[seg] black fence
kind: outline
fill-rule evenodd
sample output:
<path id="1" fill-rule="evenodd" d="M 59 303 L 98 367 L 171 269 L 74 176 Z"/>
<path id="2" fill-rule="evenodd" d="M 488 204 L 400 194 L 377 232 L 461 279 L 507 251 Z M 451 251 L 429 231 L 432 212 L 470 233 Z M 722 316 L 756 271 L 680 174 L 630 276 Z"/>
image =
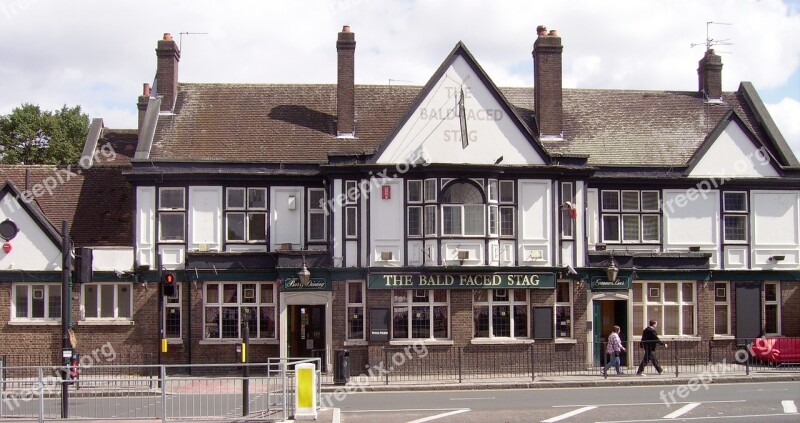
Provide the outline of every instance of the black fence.
<path id="1" fill-rule="evenodd" d="M 559 376 L 600 376 L 610 356 L 606 352 L 606 343 L 554 342 L 457 346 L 445 346 L 417 344 L 406 346 L 356 348 L 349 350 L 351 378 L 361 375 L 386 383 L 410 381 L 443 382 L 461 382 L 465 380 L 512 379 L 533 381 L 538 377 Z M 791 360 L 792 351 L 800 351 L 800 338 L 782 338 L 781 343 L 773 345 L 761 339 L 707 341 L 681 340 L 657 346 L 653 354 L 657 359 L 665 376 L 708 372 L 717 375 L 746 375 L 753 371 L 797 369 L 799 360 Z M 625 342 L 625 350 L 620 356 L 622 374 L 635 374 L 645 354 L 640 342 Z M 652 363 L 648 361 L 642 373 L 654 375 L 658 372 Z M 610 377 L 616 374 L 612 362 L 608 373 Z M 772 360 L 777 355 L 781 360 Z"/>

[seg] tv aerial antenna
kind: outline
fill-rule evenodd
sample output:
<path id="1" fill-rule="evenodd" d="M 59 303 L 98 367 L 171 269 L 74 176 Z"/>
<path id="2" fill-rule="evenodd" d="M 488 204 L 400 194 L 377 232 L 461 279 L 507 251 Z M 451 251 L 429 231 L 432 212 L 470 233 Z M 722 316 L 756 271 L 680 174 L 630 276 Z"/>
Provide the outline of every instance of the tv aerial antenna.
<path id="1" fill-rule="evenodd" d="M 711 49 L 715 46 L 722 45 L 726 46 L 734 44 L 728 39 L 717 39 L 711 38 L 710 33 L 710 29 L 711 25 L 724 25 L 728 26 L 732 25 L 731 23 L 708 21 L 706 23 L 706 39 L 704 43 L 691 43 L 690 46 L 693 47 L 700 45 L 705 45 L 707 50 Z M 727 52 L 719 51 L 722 53 L 731 53 Z"/>
<path id="2" fill-rule="evenodd" d="M 207 35 L 210 33 L 206 32 L 180 32 L 179 35 L 179 50 L 183 51 L 182 50 L 182 39 L 183 35 Z"/>

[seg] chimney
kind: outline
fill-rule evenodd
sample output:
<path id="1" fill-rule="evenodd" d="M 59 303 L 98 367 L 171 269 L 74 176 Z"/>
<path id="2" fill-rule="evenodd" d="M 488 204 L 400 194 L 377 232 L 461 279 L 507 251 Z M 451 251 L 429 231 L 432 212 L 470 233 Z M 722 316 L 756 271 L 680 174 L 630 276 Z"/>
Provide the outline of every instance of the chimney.
<path id="1" fill-rule="evenodd" d="M 537 27 L 537 39 L 534 44 L 532 54 L 534 62 L 534 102 L 535 116 L 540 136 L 550 138 L 562 138 L 563 134 L 562 111 L 562 52 L 563 48 L 560 37 L 554 29 L 548 33 L 545 26 L 541 25 Z"/>
<path id="2" fill-rule="evenodd" d="M 350 26 L 345 25 L 338 34 L 337 44 L 336 42 L 338 56 L 337 75 L 337 136 L 342 137 L 350 137 L 354 136 L 355 128 L 355 107 L 354 98 L 355 94 L 354 85 L 354 53 L 356 44 L 355 39 L 355 35 L 350 30 Z"/>
<path id="3" fill-rule="evenodd" d="M 151 93 L 151 88 L 149 83 L 143 83 L 143 90 L 142 95 L 138 97 L 137 105 L 138 113 L 138 124 L 137 129 L 141 131 L 143 121 Z"/>
<path id="4" fill-rule="evenodd" d="M 714 49 L 708 49 L 705 53 L 704 57 L 699 61 L 698 73 L 699 81 L 699 90 L 704 96 L 707 101 L 718 101 L 721 99 L 722 89 L 721 84 L 722 62 L 720 56 L 715 54 Z"/>
<path id="5" fill-rule="evenodd" d="M 158 41 L 158 45 L 156 50 L 157 56 L 156 87 L 154 87 L 158 96 L 162 96 L 161 111 L 173 111 L 177 93 L 178 71 L 178 66 L 180 58 L 180 52 L 177 45 L 169 33 L 164 33 L 163 39 Z"/>

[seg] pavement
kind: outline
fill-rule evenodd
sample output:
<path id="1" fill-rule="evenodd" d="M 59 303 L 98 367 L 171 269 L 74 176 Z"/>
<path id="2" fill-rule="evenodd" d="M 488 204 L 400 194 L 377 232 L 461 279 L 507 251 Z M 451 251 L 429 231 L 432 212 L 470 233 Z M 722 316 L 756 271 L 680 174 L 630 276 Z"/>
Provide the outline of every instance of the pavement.
<path id="1" fill-rule="evenodd" d="M 351 378 L 347 385 L 336 385 L 328 381 L 323 381 L 321 398 L 322 404 L 329 406 L 320 410 L 316 421 L 322 423 L 341 423 L 340 410 L 335 407 L 337 395 L 358 392 L 367 392 L 447 390 L 519 389 L 577 388 L 622 386 L 675 385 L 684 385 L 701 382 L 717 384 L 734 383 L 800 381 L 800 368 L 754 370 L 748 375 L 738 371 L 729 373 L 724 368 L 710 369 L 703 372 L 681 373 L 676 377 L 675 373 L 667 374 L 646 373 L 643 377 L 632 372 L 616 375 L 612 373 L 605 377 L 598 373 L 593 375 L 585 374 L 578 375 L 536 376 L 533 381 L 519 378 L 502 378 L 468 379 L 461 382 L 431 380 L 425 381 L 391 381 L 388 385 L 379 380 L 367 380 L 367 378 Z"/>

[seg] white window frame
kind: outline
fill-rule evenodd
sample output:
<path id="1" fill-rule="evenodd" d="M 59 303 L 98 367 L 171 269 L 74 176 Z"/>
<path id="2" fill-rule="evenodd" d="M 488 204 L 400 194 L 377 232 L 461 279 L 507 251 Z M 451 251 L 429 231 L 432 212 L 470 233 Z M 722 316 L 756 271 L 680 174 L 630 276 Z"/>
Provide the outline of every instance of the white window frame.
<path id="1" fill-rule="evenodd" d="M 133 283 L 107 282 L 92 282 L 82 284 L 81 289 L 81 302 L 80 307 L 82 320 L 89 321 L 112 321 L 116 320 L 125 321 L 131 321 L 133 318 Z M 102 295 L 101 291 L 103 286 L 114 286 L 114 300 L 114 317 L 102 317 Z M 91 286 L 95 287 L 97 300 L 96 309 L 96 317 L 87 317 L 87 310 L 85 302 L 86 298 L 86 289 Z M 127 287 L 130 293 L 129 298 L 130 303 L 128 308 L 131 312 L 131 316 L 120 316 L 119 301 L 119 287 Z"/>
<path id="2" fill-rule="evenodd" d="M 471 290 L 473 303 L 472 308 L 473 313 L 472 328 L 472 335 L 474 339 L 497 339 L 501 340 L 510 339 L 530 339 L 532 331 L 531 324 L 530 290 L 525 289 L 519 290 L 507 289 L 503 289 L 506 293 L 507 300 L 495 300 L 494 292 L 501 290 L 488 289 L 484 290 Z M 509 336 L 494 336 L 494 307 L 508 306 L 510 315 L 509 318 Z M 488 307 L 488 336 L 478 336 L 475 331 L 475 309 L 478 307 Z M 525 307 L 527 313 L 526 317 L 527 335 L 520 337 L 515 336 L 516 323 L 515 314 L 515 306 L 521 306 Z M 486 292 L 486 296 L 487 301 L 476 301 L 475 296 L 477 292 Z M 521 291 L 525 292 L 525 300 L 521 301 L 515 299 L 514 291 Z"/>
<path id="3" fill-rule="evenodd" d="M 437 236 L 438 205 L 425 205 L 423 211 L 423 230 L 424 236 Z M 428 217 L 429 210 L 433 210 L 433 219 L 430 225 L 425 225 Z"/>
<path id="4" fill-rule="evenodd" d="M 366 341 L 367 326 L 365 313 L 366 309 L 366 287 L 364 281 L 348 281 L 346 284 L 346 310 L 345 308 L 346 316 L 346 341 Z M 353 308 L 360 309 L 359 315 L 360 315 L 362 327 L 362 334 L 360 338 L 358 338 L 351 336 L 351 317 L 350 313 Z M 360 285 L 361 295 L 361 302 L 350 302 L 350 291 L 352 285 Z"/>
<path id="5" fill-rule="evenodd" d="M 358 186 L 358 181 L 353 180 L 345 181 L 345 204 L 356 204 L 360 195 L 360 192 Z"/>
<path id="6" fill-rule="evenodd" d="M 498 232 L 500 237 L 514 237 L 516 234 L 516 208 L 513 206 L 500 206 L 498 210 Z M 510 232 L 504 231 L 503 220 L 502 218 L 503 214 L 503 210 L 510 210 L 511 216 L 510 225 Z"/>
<path id="7" fill-rule="evenodd" d="M 601 190 L 600 201 L 600 230 L 603 243 L 620 244 L 657 244 L 661 242 L 661 225 L 660 192 L 655 190 Z M 618 222 L 617 239 L 610 238 L 605 229 L 605 221 L 613 219 Z M 652 194 L 656 194 L 656 201 L 658 205 L 656 209 L 645 208 L 643 201 L 644 194 Z M 656 223 L 655 231 L 657 235 L 655 239 L 645 239 L 645 221 Z M 632 217 L 636 217 L 636 238 L 626 237 L 626 228 L 633 224 Z M 635 207 L 626 207 L 623 200 L 626 195 L 630 198 L 631 194 L 636 194 L 637 203 Z M 606 207 L 602 200 L 606 196 L 612 196 L 609 198 L 616 198 L 617 208 Z"/>
<path id="8" fill-rule="evenodd" d="M 166 339 L 182 339 L 183 335 L 183 330 L 182 295 L 182 285 L 178 283 L 174 283 L 177 295 L 174 297 L 164 297 L 163 307 L 164 307 L 163 321 L 164 335 Z M 178 316 L 179 326 L 178 336 L 170 336 L 167 332 L 167 317 L 174 309 Z"/>
<path id="9" fill-rule="evenodd" d="M 731 305 L 730 286 L 729 282 L 714 282 L 714 335 L 720 335 L 722 336 L 731 335 Z M 716 311 L 718 307 L 725 307 L 726 320 L 725 324 L 727 330 L 723 333 L 717 333 L 717 316 Z M 717 299 L 717 291 L 720 289 L 724 289 L 724 296 L 725 300 L 721 301 Z"/>
<path id="10" fill-rule="evenodd" d="M 406 208 L 407 236 L 410 238 L 421 238 L 424 233 L 424 208 L 421 206 L 410 206 Z M 416 227 L 417 231 L 412 234 L 412 223 L 410 217 L 412 210 L 417 212 L 419 217 Z"/>
<path id="11" fill-rule="evenodd" d="M 185 187 L 160 187 L 158 191 L 158 238 L 160 243 L 184 243 L 186 240 L 186 198 Z M 181 239 L 169 240 L 165 240 L 162 233 L 163 226 L 160 217 L 168 215 L 180 215 L 182 218 L 182 223 L 181 227 L 182 235 Z M 182 203 L 181 207 L 162 207 L 162 195 L 167 191 L 180 191 L 181 195 Z"/>
<path id="12" fill-rule="evenodd" d="M 486 237 L 486 204 L 441 204 L 442 215 L 441 224 L 441 232 L 444 237 Z M 483 212 L 481 221 L 482 223 L 481 227 L 482 231 L 478 234 L 465 234 L 466 224 L 466 208 L 469 207 L 481 207 Z M 460 233 L 447 233 L 445 230 L 445 214 L 444 209 L 447 208 L 457 208 L 460 212 Z"/>
<path id="13" fill-rule="evenodd" d="M 749 220 L 749 209 L 747 192 L 743 191 L 724 191 L 722 194 L 723 209 L 722 222 L 722 229 L 723 241 L 726 243 L 734 243 L 743 244 L 748 242 L 749 238 L 749 230 L 750 225 Z M 727 237 L 726 224 L 726 217 L 735 217 L 744 221 L 744 239 L 730 239 Z M 744 200 L 744 210 L 729 209 L 727 206 L 727 198 L 729 194 L 733 194 L 742 195 Z"/>
<path id="14" fill-rule="evenodd" d="M 423 203 L 424 197 L 424 190 L 423 185 L 424 185 L 422 180 L 407 180 L 407 204 L 418 204 Z M 411 199 L 411 186 L 413 185 L 418 186 L 419 199 Z"/>
<path id="15" fill-rule="evenodd" d="M 697 287 L 695 283 L 691 281 L 634 281 L 633 284 L 642 284 L 642 298 L 637 298 L 632 293 L 632 304 L 633 308 L 642 307 L 642 322 L 635 322 L 633 316 L 631 319 L 632 324 L 635 326 L 647 327 L 652 316 L 648 316 L 647 309 L 648 306 L 659 306 L 660 314 L 654 318 L 659 323 L 660 332 L 665 336 L 679 338 L 696 337 L 698 332 L 698 321 L 697 317 L 698 309 L 698 300 Z M 664 316 L 665 306 L 678 306 L 678 334 L 665 333 L 666 327 Z M 684 307 L 692 306 L 693 314 L 693 326 L 688 334 L 684 334 Z M 677 290 L 677 301 L 665 301 L 665 285 L 678 285 Z M 683 284 L 690 284 L 693 292 L 692 301 L 685 301 L 683 298 Z M 658 289 L 658 301 L 652 301 L 648 299 L 651 289 Z M 631 315 L 635 316 L 635 312 Z"/>
<path id="16" fill-rule="evenodd" d="M 436 203 L 438 200 L 438 195 L 437 178 L 428 178 L 423 181 L 423 201 L 426 203 Z"/>
<path id="17" fill-rule="evenodd" d="M 766 323 L 766 305 L 774 305 L 776 310 L 776 326 L 777 332 L 766 332 L 766 324 L 765 325 L 765 336 L 778 336 L 782 333 L 781 316 L 781 282 L 764 282 L 764 300 L 762 308 L 763 308 L 762 313 L 764 313 L 764 322 Z M 775 300 L 767 300 L 766 291 L 768 285 L 775 286 Z"/>
<path id="18" fill-rule="evenodd" d="M 499 188 L 498 193 L 498 199 L 500 204 L 515 204 L 516 196 L 515 189 L 515 184 L 513 180 L 500 180 L 498 184 Z M 503 196 L 506 193 L 510 193 L 511 197 L 510 199 L 504 199 Z"/>
<path id="19" fill-rule="evenodd" d="M 573 285 L 572 281 L 566 280 L 557 280 L 556 285 L 555 300 L 553 310 L 554 339 L 574 339 L 574 307 L 573 303 L 574 299 L 573 289 Z M 559 307 L 569 309 L 569 324 L 567 325 L 569 329 L 569 336 L 561 336 L 558 327 L 558 311 Z M 563 283 L 568 284 L 569 302 L 562 301 L 558 301 L 558 283 Z"/>
<path id="20" fill-rule="evenodd" d="M 241 317 L 243 308 L 255 309 L 256 319 L 256 331 L 250 333 L 251 339 L 259 339 L 272 340 L 277 339 L 279 330 L 279 323 L 277 319 L 278 308 L 277 295 L 279 286 L 276 282 L 237 281 L 216 281 L 205 283 L 203 287 L 202 322 L 204 341 L 220 341 L 241 340 L 241 328 L 242 324 Z M 237 307 L 237 331 L 238 337 L 222 337 L 222 309 Z M 261 336 L 261 315 L 260 308 L 272 308 L 273 336 Z M 207 313 L 209 308 L 216 308 L 218 317 L 217 328 L 218 336 L 214 337 L 209 336 L 210 323 L 207 323 Z M 223 297 L 224 293 L 224 285 L 237 285 L 236 302 L 225 302 Z M 255 298 L 253 302 L 243 302 L 244 285 L 255 285 Z M 208 290 L 211 285 L 216 285 L 219 302 L 212 303 L 208 302 Z M 263 285 L 272 285 L 272 298 L 266 301 L 261 298 Z"/>
<path id="21" fill-rule="evenodd" d="M 226 243 L 235 244 L 266 244 L 269 237 L 268 224 L 269 226 L 269 214 L 268 193 L 266 188 L 260 187 L 227 187 L 225 190 L 225 210 L 224 214 L 225 220 L 225 225 L 224 230 Z M 229 216 L 235 214 L 243 215 L 244 227 L 244 240 L 232 239 L 228 238 Z M 250 232 L 251 226 L 251 221 L 250 216 L 256 214 L 260 214 L 264 216 L 264 239 L 251 240 Z M 258 190 L 263 191 L 264 195 L 264 207 L 250 206 L 249 202 L 251 192 Z M 230 206 L 228 195 L 229 191 L 243 191 L 243 202 L 242 206 Z"/>
<path id="22" fill-rule="evenodd" d="M 324 188 L 307 188 L 307 222 L 306 226 L 307 234 L 307 239 L 308 243 L 326 242 L 327 238 L 328 226 L 325 208 L 319 204 L 313 205 L 311 199 L 313 193 L 321 191 L 323 203 L 327 197 Z M 312 238 L 311 226 L 312 222 L 311 215 L 322 215 L 322 238 Z"/>
<path id="23" fill-rule="evenodd" d="M 561 217 L 561 235 L 562 239 L 573 239 L 574 235 L 574 221 L 571 216 L 568 208 L 562 206 L 560 215 Z M 563 205 L 568 201 L 574 204 L 576 203 L 575 199 L 574 184 L 573 182 L 561 182 L 561 204 Z"/>
<path id="24" fill-rule="evenodd" d="M 392 290 L 392 296 L 391 315 L 392 319 L 391 328 L 391 340 L 396 341 L 427 340 L 452 340 L 451 300 L 450 290 L 439 290 L 445 292 L 447 298 L 446 302 L 435 302 L 435 290 L 427 290 L 411 289 L 409 290 Z M 429 326 L 430 338 L 413 338 L 413 320 L 412 316 L 414 307 L 427 307 L 431 317 L 429 320 Z M 395 337 L 394 330 L 394 314 L 395 308 L 400 308 L 405 306 L 408 318 L 407 331 L 410 337 L 406 338 L 401 338 Z M 442 306 L 447 306 L 447 332 L 448 336 L 445 338 L 436 338 L 434 329 L 435 323 L 433 308 Z M 428 298 L 428 302 L 412 302 L 417 291 L 427 291 Z M 406 302 L 396 302 L 395 296 L 405 293 Z"/>
<path id="25" fill-rule="evenodd" d="M 499 199 L 499 187 L 497 179 L 488 179 L 487 188 L 487 196 L 488 202 L 493 204 L 498 203 Z"/>
<path id="26" fill-rule="evenodd" d="M 358 238 L 358 208 L 355 206 L 348 206 L 344 208 L 345 212 L 345 238 L 350 239 L 354 239 Z M 351 226 L 350 217 L 351 212 L 353 215 L 353 223 Z"/>
<path id="27" fill-rule="evenodd" d="M 10 322 L 33 323 L 50 323 L 54 324 L 61 321 L 62 302 L 61 295 L 62 288 L 61 284 L 53 283 L 16 282 L 11 284 L 11 292 L 10 299 L 11 307 Z M 33 313 L 34 286 L 43 286 L 44 313 L 45 317 L 31 317 Z M 20 287 L 27 287 L 27 293 L 26 317 L 17 317 L 17 289 Z M 59 303 L 58 305 L 59 317 L 50 317 L 50 292 L 54 290 L 59 293 Z"/>

